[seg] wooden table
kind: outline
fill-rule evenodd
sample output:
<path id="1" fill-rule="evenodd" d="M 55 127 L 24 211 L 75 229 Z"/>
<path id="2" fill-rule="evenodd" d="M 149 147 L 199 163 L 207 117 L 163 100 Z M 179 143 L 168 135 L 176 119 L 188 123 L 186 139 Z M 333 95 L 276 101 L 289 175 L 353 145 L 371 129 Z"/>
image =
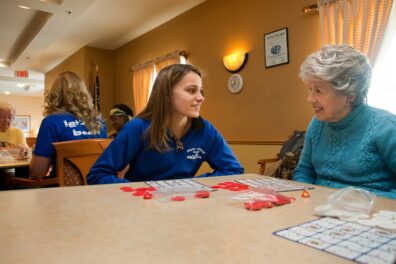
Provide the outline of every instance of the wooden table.
<path id="1" fill-rule="evenodd" d="M 312 214 L 313 209 L 324 202 L 326 196 L 335 190 L 317 186 L 314 190 L 310 190 L 311 198 L 305 199 L 300 197 L 301 191 L 286 193 L 297 198 L 293 204 L 252 212 L 245 210 L 242 202 L 229 198 L 237 193 L 224 190 L 213 192 L 210 199 L 191 199 L 181 202 L 162 202 L 156 199 L 146 200 L 121 191 L 120 186 L 145 187 L 144 183 L 103 185 L 8 191 L 0 192 L 0 263 L 233 263 L 352 263 L 344 259 L 276 236 L 272 232 L 318 218 Z M 260 175 L 249 174 L 236 176 L 202 178 L 197 181 L 210 185 L 226 181 L 244 178 L 260 178 Z M 381 209 L 396 210 L 395 200 L 377 199 L 374 211 Z"/>
<path id="2" fill-rule="evenodd" d="M 30 160 L 18 160 L 13 162 L 7 163 L 0 163 L 0 169 L 8 169 L 12 168 L 27 167 L 29 166 Z"/>

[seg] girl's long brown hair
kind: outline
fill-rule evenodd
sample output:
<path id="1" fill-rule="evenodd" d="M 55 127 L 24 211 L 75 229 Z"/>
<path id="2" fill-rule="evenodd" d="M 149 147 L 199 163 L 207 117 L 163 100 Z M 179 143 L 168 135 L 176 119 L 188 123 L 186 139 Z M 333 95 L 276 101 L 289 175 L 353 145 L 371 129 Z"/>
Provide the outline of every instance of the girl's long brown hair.
<path id="1" fill-rule="evenodd" d="M 193 66 L 188 64 L 173 64 L 162 69 L 159 73 L 154 83 L 149 100 L 145 108 L 137 116 L 151 121 L 150 125 L 146 131 L 145 136 L 149 138 L 149 148 L 153 148 L 161 153 L 170 149 L 169 144 L 170 139 L 167 130 L 170 122 L 172 111 L 172 91 L 175 86 L 184 76 L 190 72 L 194 72 L 201 77 L 201 72 Z"/>

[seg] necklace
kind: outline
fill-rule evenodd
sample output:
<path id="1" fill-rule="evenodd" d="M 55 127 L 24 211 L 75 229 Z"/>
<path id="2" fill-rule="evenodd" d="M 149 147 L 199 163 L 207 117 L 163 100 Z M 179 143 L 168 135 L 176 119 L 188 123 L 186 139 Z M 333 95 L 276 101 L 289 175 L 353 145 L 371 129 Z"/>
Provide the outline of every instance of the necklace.
<path id="1" fill-rule="evenodd" d="M 188 126 L 188 122 L 187 122 L 181 134 L 180 138 L 178 137 L 174 134 L 173 135 L 174 138 L 176 142 L 176 151 L 183 150 L 184 150 L 184 145 L 182 141 L 181 142 L 181 137 L 183 136 L 186 131 Z"/>

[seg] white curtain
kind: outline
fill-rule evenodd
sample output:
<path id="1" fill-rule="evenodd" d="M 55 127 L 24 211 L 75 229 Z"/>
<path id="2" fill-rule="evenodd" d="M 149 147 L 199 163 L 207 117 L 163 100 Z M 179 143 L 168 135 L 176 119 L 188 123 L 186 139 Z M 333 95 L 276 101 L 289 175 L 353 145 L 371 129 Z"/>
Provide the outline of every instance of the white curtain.
<path id="1" fill-rule="evenodd" d="M 318 4 L 319 10 L 323 45 L 332 44 L 338 45 L 343 44 L 347 44 L 359 50 L 368 56 L 372 65 L 374 64 L 379 49 L 387 26 L 392 5 L 393 0 L 319 0 Z"/>
<path id="2" fill-rule="evenodd" d="M 396 78 L 395 74 L 396 64 L 396 2 L 394 2 L 389 21 L 380 50 L 373 69 L 372 83 L 368 95 L 368 104 L 376 107 L 385 109 L 395 114 L 396 114 Z"/>

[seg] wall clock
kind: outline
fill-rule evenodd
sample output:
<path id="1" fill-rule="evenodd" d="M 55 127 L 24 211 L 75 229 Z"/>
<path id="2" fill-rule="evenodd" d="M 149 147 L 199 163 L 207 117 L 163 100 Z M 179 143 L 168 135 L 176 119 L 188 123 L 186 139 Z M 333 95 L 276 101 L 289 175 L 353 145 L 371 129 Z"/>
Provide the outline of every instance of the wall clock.
<path id="1" fill-rule="evenodd" d="M 240 92 L 243 86 L 243 80 L 241 75 L 237 74 L 232 74 L 234 75 L 231 75 L 228 81 L 228 87 L 229 91 L 233 93 L 237 93 Z"/>

